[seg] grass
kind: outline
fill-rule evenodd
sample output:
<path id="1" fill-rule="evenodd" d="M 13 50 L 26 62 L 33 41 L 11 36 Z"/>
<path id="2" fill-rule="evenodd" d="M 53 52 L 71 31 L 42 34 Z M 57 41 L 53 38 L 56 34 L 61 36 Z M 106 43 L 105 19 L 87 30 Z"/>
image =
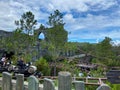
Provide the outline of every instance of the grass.
<path id="1" fill-rule="evenodd" d="M 111 88 L 111 90 L 120 90 L 120 84 L 112 84 L 108 83 L 108 84 Z"/>

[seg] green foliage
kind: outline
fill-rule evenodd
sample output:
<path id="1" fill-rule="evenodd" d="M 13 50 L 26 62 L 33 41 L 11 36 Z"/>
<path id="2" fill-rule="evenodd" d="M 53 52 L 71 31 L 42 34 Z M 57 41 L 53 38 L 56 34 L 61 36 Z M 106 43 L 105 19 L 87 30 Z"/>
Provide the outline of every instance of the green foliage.
<path id="1" fill-rule="evenodd" d="M 63 14 L 62 13 L 61 14 L 59 10 L 55 10 L 53 14 L 51 13 L 49 17 L 48 18 L 48 23 L 47 21 L 48 25 L 55 27 L 53 26 L 60 25 L 64 25 L 64 23 L 62 19 L 63 18 Z"/>
<path id="2" fill-rule="evenodd" d="M 14 64 L 16 64 L 18 60 L 18 57 L 14 55 L 12 58 L 13 65 Z"/>
<path id="3" fill-rule="evenodd" d="M 79 53 L 78 50 L 78 46 L 77 45 L 79 44 L 72 42 L 66 42 L 62 48 L 60 54 L 61 56 L 64 55 L 70 56 L 75 55 Z"/>
<path id="4" fill-rule="evenodd" d="M 38 71 L 40 71 L 44 74 L 42 75 L 47 75 L 45 76 L 50 75 L 50 70 L 49 65 L 46 60 L 47 59 L 41 58 L 40 59 L 36 61 L 35 65 L 37 66 Z"/>
<path id="5" fill-rule="evenodd" d="M 86 86 L 85 89 L 86 90 L 95 90 L 99 87 L 94 85 L 88 85 L 90 86 Z"/>
<path id="6" fill-rule="evenodd" d="M 83 53 L 87 54 L 91 54 L 94 58 L 92 61 L 92 63 L 98 63 L 103 64 L 109 66 L 120 66 L 120 56 L 119 58 L 120 50 L 120 46 L 112 46 L 111 43 L 111 38 L 107 37 L 105 37 L 105 39 L 97 44 L 84 43 L 68 42 L 67 41 L 68 37 L 68 33 L 64 28 L 63 16 L 62 13 L 59 12 L 59 10 L 55 10 L 53 14 L 51 13 L 48 19 L 48 23 L 51 27 L 50 28 L 46 28 L 41 24 L 39 28 L 38 27 L 38 32 L 36 29 L 35 35 L 31 36 L 29 35 L 32 29 L 33 31 L 37 23 L 37 19 L 36 21 L 35 18 L 32 12 L 27 12 L 22 15 L 20 20 L 19 21 L 15 21 L 15 23 L 17 26 L 17 28 L 10 37 L 4 37 L 0 39 L 1 45 L 0 43 L 0 48 L 2 48 L 8 51 L 15 51 L 15 54 L 18 55 L 20 53 L 24 54 L 24 57 L 26 61 L 31 61 L 32 56 L 33 57 L 35 57 L 40 54 L 37 50 L 39 48 L 45 49 L 47 52 L 48 53 L 44 56 L 45 58 L 45 59 L 43 58 L 39 59 L 36 63 L 38 70 L 42 71 L 44 75 L 49 75 L 50 73 L 50 72 L 47 61 L 51 61 L 55 63 L 56 65 L 57 61 L 62 52 L 63 55 L 74 55 Z M 61 69 L 68 71 L 70 71 L 73 75 L 74 73 L 76 74 L 80 71 L 76 68 L 75 63 L 72 63 L 64 62 L 64 67 Z M 38 35 L 41 33 L 44 33 L 45 37 L 45 40 L 39 40 L 37 36 Z M 94 73 L 98 76 L 100 76 L 96 73 L 103 72 L 101 66 L 98 70 L 93 72 Z M 17 57 L 16 55 L 13 59 L 15 64 Z M 37 43 L 40 43 L 40 46 L 33 48 L 33 47 L 37 45 Z M 26 30 L 27 34 L 23 33 L 24 30 Z"/>
<path id="7" fill-rule="evenodd" d="M 17 30 L 26 31 L 26 32 L 28 35 L 32 34 L 32 33 L 35 28 L 36 23 L 37 25 L 37 20 L 35 20 L 35 18 L 32 12 L 30 11 L 27 12 L 22 14 L 24 15 L 21 16 L 21 19 L 19 21 L 15 21 L 15 23 L 17 26 Z"/>
<path id="8" fill-rule="evenodd" d="M 94 44 L 86 43 L 81 43 L 79 46 L 79 48 L 82 48 L 82 51 L 85 53 L 90 54 L 94 54 L 95 49 L 95 45 Z"/>
<path id="9" fill-rule="evenodd" d="M 62 70 L 64 71 L 68 71 L 74 76 L 75 74 L 77 77 L 80 71 L 76 66 L 76 64 L 72 62 L 73 63 L 70 63 L 66 60 L 65 59 L 63 63 L 62 61 L 63 65 Z"/>
<path id="10" fill-rule="evenodd" d="M 111 88 L 111 90 L 119 90 L 120 88 L 120 84 L 111 84 L 110 82 L 106 82 Z"/>
<path id="11" fill-rule="evenodd" d="M 56 61 L 58 57 L 59 57 L 61 52 L 62 52 L 64 44 L 68 41 L 67 40 L 68 33 L 64 28 L 64 24 L 62 18 L 63 18 L 61 12 L 60 14 L 59 10 L 55 10 L 53 14 L 50 14 L 48 22 L 49 25 L 53 27 L 47 29 L 46 37 L 46 41 L 48 42 L 47 46 L 48 44 L 48 51 L 50 55 L 52 58 L 52 59 L 55 63 L 56 64 Z M 54 68 L 54 75 L 56 75 L 56 66 Z"/>
<path id="12" fill-rule="evenodd" d="M 104 73 L 104 71 L 103 67 L 101 67 L 99 66 L 97 70 L 92 70 L 90 71 L 93 77 L 103 77 L 104 75 L 103 71 Z"/>
<path id="13" fill-rule="evenodd" d="M 106 65 L 110 65 L 110 63 L 112 63 L 114 61 L 115 57 L 115 53 L 113 53 L 111 41 L 112 41 L 112 39 L 108 37 L 105 37 L 105 39 L 96 45 L 96 52 L 95 50 L 96 54 L 95 55 L 96 57 L 99 61 L 100 62 Z"/>
<path id="14" fill-rule="evenodd" d="M 98 59 L 94 58 L 92 59 L 92 63 L 97 63 Z"/>
<path id="15" fill-rule="evenodd" d="M 67 35 L 68 35 L 67 31 L 65 31 L 64 27 L 61 25 L 57 25 L 57 26 L 50 28 L 47 30 L 47 38 L 48 42 L 53 44 L 56 48 L 60 48 L 60 47 L 64 46 L 65 42 L 67 42 Z"/>
<path id="16" fill-rule="evenodd" d="M 111 88 L 113 89 L 111 90 L 119 90 L 120 88 L 120 84 L 113 84 Z"/>
<path id="17" fill-rule="evenodd" d="M 113 59 L 115 60 L 109 59 L 107 65 L 108 66 L 115 67 L 113 66 L 118 66 L 119 68 L 120 64 L 120 61 L 118 60 L 117 60 Z"/>
<path id="18" fill-rule="evenodd" d="M 102 42 L 98 43 L 97 48 L 97 53 L 98 57 L 109 58 L 113 59 L 114 57 L 113 58 L 114 55 L 112 51 L 111 39 L 109 37 L 105 37 L 105 38 Z"/>
<path id="19" fill-rule="evenodd" d="M 51 43 L 55 50 L 61 49 L 61 47 L 63 47 L 65 43 L 66 41 L 67 43 L 67 39 L 68 33 L 64 28 L 64 24 L 62 19 L 63 17 L 62 18 L 62 13 L 59 12 L 59 10 L 56 10 L 56 12 L 55 10 L 53 14 L 50 14 L 48 24 L 53 27 L 47 29 L 46 37 L 48 42 Z"/>

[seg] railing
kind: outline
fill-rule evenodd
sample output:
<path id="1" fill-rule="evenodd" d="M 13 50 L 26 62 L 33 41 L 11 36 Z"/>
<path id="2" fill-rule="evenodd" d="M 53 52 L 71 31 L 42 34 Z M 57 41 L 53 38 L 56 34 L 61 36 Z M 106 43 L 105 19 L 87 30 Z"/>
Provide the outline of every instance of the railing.
<path id="1" fill-rule="evenodd" d="M 55 79 L 58 79 L 58 86 L 55 86 L 55 85 L 52 79 L 47 78 L 43 78 L 44 80 L 43 84 L 40 84 L 38 79 L 34 76 L 32 76 L 28 77 L 28 79 L 26 83 L 24 80 L 24 75 L 20 74 L 19 73 L 16 77 L 16 80 L 12 80 L 12 76 L 11 74 L 7 72 L 3 72 L 2 77 L 1 81 L 0 79 L 0 84 L 2 88 L 2 90 L 72 90 L 72 83 L 73 83 L 75 87 L 74 86 L 74 90 L 85 90 L 85 86 L 86 82 L 83 81 L 73 80 L 70 73 L 68 72 L 59 72 L 58 76 L 59 77 Z M 103 83 L 101 83 L 96 90 L 111 90 L 109 86 Z M 101 81 L 100 78 L 99 81 Z"/>
<path id="2" fill-rule="evenodd" d="M 72 77 L 72 80 L 75 81 L 75 80 L 80 81 L 84 81 L 84 84 L 87 85 L 98 85 L 98 86 L 102 84 L 104 84 L 104 82 L 108 79 L 106 78 L 99 78 L 89 77 L 91 78 L 85 77 Z M 42 80 L 44 80 L 44 78 L 52 79 L 53 81 L 59 78 L 56 76 L 41 76 L 43 77 L 39 78 L 40 82 Z"/>

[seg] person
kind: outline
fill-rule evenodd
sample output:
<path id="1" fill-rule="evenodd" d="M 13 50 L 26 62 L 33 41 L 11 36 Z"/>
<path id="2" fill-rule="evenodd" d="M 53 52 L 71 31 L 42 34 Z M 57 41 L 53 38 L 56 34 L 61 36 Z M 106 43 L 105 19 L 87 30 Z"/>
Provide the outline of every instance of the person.
<path id="1" fill-rule="evenodd" d="M 7 62 L 7 57 L 3 56 L 1 60 L 2 67 L 3 66 L 5 66 Z"/>
<path id="2" fill-rule="evenodd" d="M 25 67 L 25 63 L 23 57 L 22 57 L 17 61 L 17 65 L 18 65 L 20 69 L 24 69 Z"/>

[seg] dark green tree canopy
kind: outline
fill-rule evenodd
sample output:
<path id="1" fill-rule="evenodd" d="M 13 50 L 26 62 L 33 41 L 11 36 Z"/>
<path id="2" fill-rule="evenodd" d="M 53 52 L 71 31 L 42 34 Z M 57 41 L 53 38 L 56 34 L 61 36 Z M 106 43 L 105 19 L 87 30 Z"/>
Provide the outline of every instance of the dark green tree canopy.
<path id="1" fill-rule="evenodd" d="M 112 39 L 108 37 L 105 37 L 105 39 L 99 43 L 97 45 L 97 56 L 101 57 L 102 58 L 111 58 L 112 59 L 114 55 L 113 54 L 111 40 L 112 42 Z"/>
<path id="2" fill-rule="evenodd" d="M 47 22 L 48 24 L 49 25 L 53 27 L 57 25 L 64 25 L 65 23 L 63 21 L 63 16 L 62 12 L 61 14 L 59 10 L 55 10 L 53 14 L 51 13 L 49 17 L 48 18 L 49 21 Z"/>
<path id="3" fill-rule="evenodd" d="M 110 52 L 112 47 L 111 43 L 112 39 L 108 37 L 105 37 L 105 39 L 99 43 L 100 51 L 104 53 L 105 54 L 106 52 L 106 54 Z"/>
<path id="4" fill-rule="evenodd" d="M 65 23 L 63 21 L 63 16 L 62 12 L 61 14 L 59 10 L 55 10 L 53 14 L 51 13 L 49 17 L 48 24 L 53 27 L 47 29 L 47 36 L 46 34 L 48 42 L 52 43 L 55 47 L 59 47 L 64 46 L 65 42 L 67 42 L 67 40 L 68 32 L 64 29 L 64 25 Z"/>
<path id="5" fill-rule="evenodd" d="M 64 46 L 65 42 L 67 42 L 67 40 L 68 32 L 64 29 L 63 25 L 57 25 L 57 26 L 50 28 L 47 30 L 47 38 L 48 42 L 52 43 L 55 47 L 59 47 Z"/>
<path id="6" fill-rule="evenodd" d="M 20 20 L 19 21 L 15 21 L 16 26 L 17 24 L 17 29 L 21 30 L 22 31 L 26 31 L 27 34 L 29 34 L 33 33 L 34 28 L 35 30 L 35 25 L 37 24 L 37 20 L 35 20 L 35 18 L 32 12 L 30 11 L 27 12 L 22 15 Z"/>

